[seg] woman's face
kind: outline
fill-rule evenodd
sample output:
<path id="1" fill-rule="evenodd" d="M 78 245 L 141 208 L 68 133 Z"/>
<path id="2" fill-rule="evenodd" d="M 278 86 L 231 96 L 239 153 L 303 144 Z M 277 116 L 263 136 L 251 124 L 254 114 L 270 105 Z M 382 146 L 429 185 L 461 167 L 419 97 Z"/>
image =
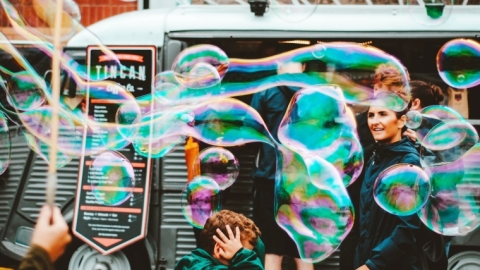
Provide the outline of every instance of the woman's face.
<path id="1" fill-rule="evenodd" d="M 401 140 L 401 133 L 402 129 L 405 124 L 405 116 L 403 116 L 399 119 L 397 119 L 395 112 L 391 110 L 387 109 L 383 107 L 370 107 L 368 113 L 368 125 L 375 140 L 382 144 L 386 144 L 395 142 Z"/>

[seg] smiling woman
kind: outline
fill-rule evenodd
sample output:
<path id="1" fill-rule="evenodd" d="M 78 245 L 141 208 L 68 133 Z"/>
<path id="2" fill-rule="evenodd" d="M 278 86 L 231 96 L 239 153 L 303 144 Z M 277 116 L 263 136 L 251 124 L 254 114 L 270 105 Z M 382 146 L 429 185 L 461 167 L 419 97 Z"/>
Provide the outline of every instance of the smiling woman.
<path id="1" fill-rule="evenodd" d="M 387 212 L 376 203 L 372 191 L 375 181 L 381 173 L 394 165 L 399 163 L 420 166 L 419 156 L 411 141 L 406 137 L 402 139 L 402 134 L 405 128 L 406 118 L 405 114 L 408 109 L 401 112 L 397 112 L 387 109 L 381 105 L 383 101 L 381 95 L 376 97 L 375 106 L 371 106 L 368 111 L 368 126 L 376 142 L 373 156 L 365 165 L 365 176 L 360 193 L 360 209 L 359 214 L 360 237 L 355 256 L 355 268 L 360 269 L 422 269 L 420 257 L 415 245 L 416 239 L 421 223 L 417 215 L 396 216 Z"/>
<path id="2" fill-rule="evenodd" d="M 405 114 L 401 115 L 393 111 L 383 107 L 375 107 L 371 106 L 368 111 L 368 125 L 373 136 L 376 141 L 380 144 L 386 144 L 396 142 L 401 140 L 402 132 L 406 122 L 406 118 Z"/>

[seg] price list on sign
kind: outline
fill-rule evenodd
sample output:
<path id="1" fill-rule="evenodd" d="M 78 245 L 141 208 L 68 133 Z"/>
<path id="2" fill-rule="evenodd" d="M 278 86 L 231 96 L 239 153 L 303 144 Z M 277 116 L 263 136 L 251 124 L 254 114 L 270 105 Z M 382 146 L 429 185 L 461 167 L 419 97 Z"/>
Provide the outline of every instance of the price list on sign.
<path id="1" fill-rule="evenodd" d="M 148 153 L 137 154 L 132 144 L 132 139 L 137 135 L 138 129 L 134 126 L 150 108 L 148 103 L 138 102 L 152 97 L 155 74 L 156 48 L 151 46 L 118 46 L 108 47 L 109 52 L 96 46 L 89 46 L 87 50 L 87 65 L 90 82 L 88 87 L 84 107 L 89 120 L 84 133 L 77 191 L 73 229 L 75 235 L 103 254 L 109 254 L 145 237 L 148 211 L 151 171 L 151 159 Z M 148 148 L 148 139 L 144 147 Z"/>

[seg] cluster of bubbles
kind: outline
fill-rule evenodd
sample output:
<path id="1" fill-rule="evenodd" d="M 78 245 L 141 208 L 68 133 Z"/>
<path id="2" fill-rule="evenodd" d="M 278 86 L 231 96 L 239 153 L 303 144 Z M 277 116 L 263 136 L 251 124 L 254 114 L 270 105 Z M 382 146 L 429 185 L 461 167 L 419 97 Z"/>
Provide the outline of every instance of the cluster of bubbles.
<path id="1" fill-rule="evenodd" d="M 60 109 L 59 140 L 54 142 L 50 140 L 52 112 L 51 106 L 52 94 L 48 80 L 38 72 L 2 34 L 0 48 L 16 64 L 15 68 L 2 67 L 0 84 L 5 97 L 1 104 L 6 116 L 0 115 L 0 133 L 3 147 L 9 146 L 7 119 L 20 126 L 31 148 L 48 161 L 49 145 L 58 145 L 58 167 L 67 164 L 73 156 L 84 155 L 93 156 L 89 173 L 101 175 L 103 180 L 90 186 L 100 205 L 120 205 L 128 200 L 136 190 L 132 164 L 117 151 L 131 144 L 139 155 L 158 158 L 163 157 L 189 136 L 214 146 L 200 153 L 195 165 L 199 167 L 199 175 L 186 185 L 182 198 L 182 209 L 187 220 L 195 227 L 202 228 L 208 218 L 221 208 L 220 191 L 233 184 L 239 172 L 238 160 L 225 148 L 255 142 L 266 143 L 275 148 L 277 159 L 275 214 L 277 222 L 295 241 L 302 260 L 320 262 L 334 252 L 352 227 L 354 216 L 353 207 L 345 187 L 354 182 L 361 172 L 364 157 L 356 132 L 356 123 L 346 104 L 371 105 L 374 98 L 372 89 L 343 74 L 353 70 L 373 74 L 378 65 L 387 64 L 399 70 L 407 82 L 407 75 L 398 59 L 374 47 L 354 43 L 338 42 L 316 44 L 262 59 L 231 59 L 218 47 L 211 45 L 199 45 L 188 48 L 178 55 L 170 70 L 157 74 L 153 93 L 136 98 L 126 88 L 106 79 L 117 77 L 110 70 L 90 72 L 66 54 L 61 54 L 61 63 L 64 74 L 76 83 L 76 97 L 62 97 Z M 478 177 L 474 169 L 479 151 L 477 134 L 466 121 L 444 107 L 434 110 L 427 108 L 409 120 L 418 128 L 427 127 L 419 138 L 423 148 L 422 159 L 427 168 L 425 173 L 414 166 L 399 166 L 385 171 L 377 182 L 376 199 L 387 211 L 399 215 L 418 213 L 429 227 L 444 234 L 465 233 L 477 227 L 478 204 L 476 190 Z M 291 100 L 277 134 L 271 134 L 259 113 L 248 105 L 231 97 L 253 94 L 281 85 L 299 88 Z M 13 4 L 6 0 L 0 0 L 9 21 L 25 39 L 29 40 L 49 58 L 54 52 L 50 42 L 52 24 L 51 6 L 42 6 L 35 0 L 34 9 L 43 32 Z M 469 59 L 478 59 L 478 43 L 454 41 L 463 46 L 445 45 L 439 55 L 439 72 L 449 78 L 478 83 L 478 78 L 453 64 L 450 56 L 467 50 Z M 96 100 L 106 100 L 119 105 L 115 116 L 102 123 L 86 116 L 84 112 Z M 316 61 L 329 69 L 292 74 L 275 74 L 278 63 Z M 78 23 L 79 15 L 71 1 L 65 1 L 63 36 L 65 40 L 84 28 Z M 384 97 L 382 106 L 401 112 L 408 105 L 401 96 L 392 95 Z M 269 72 L 273 74 L 259 79 L 237 81 L 225 79 L 227 72 L 248 77 L 259 72 Z M 120 65 L 120 61 L 92 35 L 106 57 Z M 453 173 L 457 180 L 447 185 L 442 178 L 445 172 Z M 1 170 L 8 166 L 9 154 L 0 156 Z M 140 76 L 133 70 L 123 67 L 129 76 Z M 430 128 L 422 123 L 428 118 L 435 119 Z"/>

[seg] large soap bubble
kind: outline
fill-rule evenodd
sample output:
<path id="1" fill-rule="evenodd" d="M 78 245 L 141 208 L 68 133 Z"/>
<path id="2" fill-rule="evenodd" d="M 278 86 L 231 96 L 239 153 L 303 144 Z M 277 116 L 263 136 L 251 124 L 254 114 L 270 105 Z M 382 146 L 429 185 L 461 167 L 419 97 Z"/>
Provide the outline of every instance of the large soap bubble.
<path id="1" fill-rule="evenodd" d="M 415 214 L 428 200 L 431 192 L 430 180 L 427 174 L 420 168 L 416 166 L 407 164 L 398 164 L 388 168 L 379 174 L 375 182 L 373 193 L 376 202 L 380 206 L 387 212 L 399 216 L 403 216 Z"/>
<path id="2" fill-rule="evenodd" d="M 480 43 L 474 40 L 468 39 L 454 39 L 442 46 L 437 55 L 437 67 L 439 74 L 443 81 L 452 87 L 457 88 L 469 88 L 480 84 Z"/>
<path id="3" fill-rule="evenodd" d="M 196 158 L 193 165 L 194 167 L 194 172 L 199 172 L 203 176 L 207 176 L 213 179 L 218 183 L 219 187 L 223 190 L 229 187 L 234 183 L 238 176 L 240 168 L 239 163 L 237 159 L 231 152 L 224 148 L 218 147 L 209 147 L 209 148 L 202 150 Z"/>
<path id="4" fill-rule="evenodd" d="M 279 145 L 279 165 L 275 187 L 276 195 L 275 207 L 277 223 L 282 227 L 295 242 L 302 260 L 313 262 L 319 262 L 331 255 L 338 247 L 353 225 L 353 207 L 341 178 L 336 169 L 330 164 L 318 156 L 301 155 Z"/>
<path id="5" fill-rule="evenodd" d="M 221 209 L 220 192 L 220 188 L 216 181 L 209 177 L 203 176 L 197 176 L 190 182 L 186 186 L 182 194 L 182 210 L 185 217 L 192 226 L 202 229 L 209 217 Z"/>
<path id="6" fill-rule="evenodd" d="M 332 86 L 324 86 L 315 88 L 304 89 L 298 92 L 294 96 L 280 125 L 278 132 L 279 140 L 285 145 L 293 149 L 304 152 L 309 152 L 325 159 L 336 167 L 343 179 L 345 185 L 349 185 L 360 175 L 363 165 L 363 156 L 361 147 L 356 134 L 355 124 L 346 110 L 346 105 L 343 101 L 342 93 L 339 87 Z M 313 106 L 310 104 L 323 104 L 320 106 Z M 312 136 L 306 136 L 306 134 L 312 134 Z"/>
<path id="7" fill-rule="evenodd" d="M 432 196 L 418 214 L 424 224 L 435 232 L 445 235 L 455 236 L 460 235 L 464 235 L 476 229 L 480 224 L 479 216 L 480 214 L 480 183 L 479 185 L 480 174 L 478 169 L 480 166 L 480 144 L 477 144 L 466 153 L 459 159 L 450 163 L 428 168 L 426 170 L 431 179 L 432 185 Z"/>

